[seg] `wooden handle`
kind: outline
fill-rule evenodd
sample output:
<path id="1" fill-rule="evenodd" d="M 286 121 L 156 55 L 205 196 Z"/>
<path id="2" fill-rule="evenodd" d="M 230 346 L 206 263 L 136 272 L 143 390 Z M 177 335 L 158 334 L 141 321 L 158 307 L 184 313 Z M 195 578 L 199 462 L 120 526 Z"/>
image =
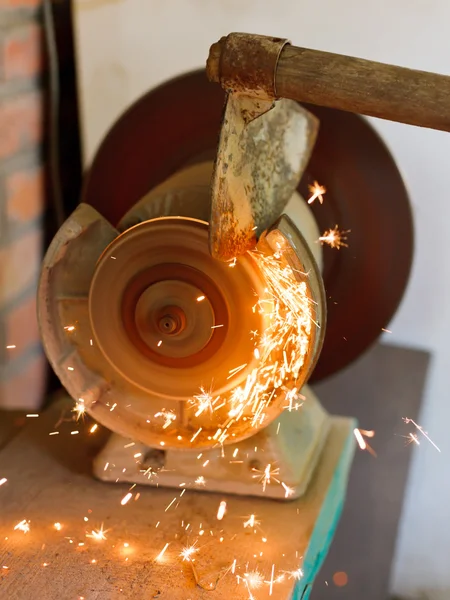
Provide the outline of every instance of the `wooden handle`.
<path id="1" fill-rule="evenodd" d="M 211 47 L 207 68 L 208 75 L 211 80 L 223 83 L 221 73 L 227 70 L 227 88 L 231 87 L 228 62 L 232 63 L 239 84 L 248 79 L 248 88 L 254 86 L 255 74 L 263 73 L 265 78 L 273 77 L 273 95 L 361 114 L 439 130 L 450 131 L 450 76 L 403 68 L 347 56 L 296 47 L 286 44 L 282 45 L 275 68 L 272 60 L 268 60 L 260 40 L 271 40 L 279 45 L 279 40 L 244 34 L 231 34 Z M 236 60 L 236 52 L 241 39 L 246 41 L 246 57 Z M 263 51 L 254 52 L 250 64 L 248 58 L 248 47 L 252 39 L 255 46 L 260 45 Z M 227 48 L 231 37 L 234 41 L 232 61 L 229 61 Z M 240 63 L 249 73 L 238 72 Z M 272 68 L 272 74 L 267 72 Z"/>

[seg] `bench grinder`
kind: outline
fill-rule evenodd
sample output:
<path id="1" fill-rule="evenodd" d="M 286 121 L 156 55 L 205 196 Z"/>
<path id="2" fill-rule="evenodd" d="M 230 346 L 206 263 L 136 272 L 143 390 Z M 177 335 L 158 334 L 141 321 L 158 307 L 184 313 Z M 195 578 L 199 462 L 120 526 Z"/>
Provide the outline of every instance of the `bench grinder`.
<path id="1" fill-rule="evenodd" d="M 204 478 L 203 493 L 217 492 L 283 500 L 272 508 L 282 514 L 284 503 L 302 503 L 328 453 L 329 471 L 321 479 L 317 513 L 303 516 L 310 525 L 300 581 L 291 581 L 289 597 L 307 598 L 329 543 L 342 506 L 354 445 L 354 419 L 329 416 L 306 383 L 332 375 L 352 362 L 375 341 L 396 310 L 407 284 L 412 256 L 412 220 L 406 191 L 389 151 L 364 119 L 348 112 L 282 98 L 274 75 L 281 66 L 284 52 L 293 52 L 285 40 L 233 34 L 211 48 L 207 76 L 223 86 L 210 83 L 202 70 L 171 80 L 143 96 L 112 126 L 90 167 L 80 205 L 59 230 L 46 253 L 39 288 L 39 318 L 46 355 L 66 390 L 97 421 L 113 432 L 93 465 L 99 479 L 177 488 Z"/>

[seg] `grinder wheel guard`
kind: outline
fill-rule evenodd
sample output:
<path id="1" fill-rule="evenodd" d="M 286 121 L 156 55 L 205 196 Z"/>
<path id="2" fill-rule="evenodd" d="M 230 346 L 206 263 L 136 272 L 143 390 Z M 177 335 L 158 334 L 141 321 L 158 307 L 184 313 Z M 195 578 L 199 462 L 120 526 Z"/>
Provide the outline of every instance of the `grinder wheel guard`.
<path id="1" fill-rule="evenodd" d="M 325 341 L 318 363 L 311 377 L 312 381 L 320 380 L 344 368 L 363 353 L 379 336 L 396 311 L 408 283 L 413 251 L 413 233 L 411 212 L 406 190 L 398 170 L 387 148 L 367 121 L 359 116 L 334 109 L 305 105 L 320 121 L 319 134 L 310 160 L 298 189 L 305 199 L 309 196 L 308 186 L 317 181 L 327 189 L 323 205 L 316 202 L 310 206 L 322 232 L 338 224 L 341 230 L 348 230 L 348 247 L 339 251 L 325 246 L 323 275 L 328 313 Z M 111 129 L 99 149 L 91 167 L 84 190 L 83 201 L 93 206 L 113 224 L 117 224 L 126 212 L 150 190 L 184 166 L 215 157 L 225 96 L 221 88 L 208 82 L 203 71 L 197 71 L 172 80 L 149 92 L 130 107 Z"/>
<path id="2" fill-rule="evenodd" d="M 189 167 L 150 192 L 127 213 L 116 228 L 88 204 L 81 203 L 58 231 L 46 255 L 40 282 L 38 310 L 44 346 L 52 366 L 71 396 L 100 423 L 116 432 L 150 446 L 163 446 L 167 448 L 205 447 L 237 442 L 251 436 L 274 420 L 289 403 L 293 403 L 301 386 L 307 381 L 322 347 L 324 328 L 324 294 L 320 273 L 304 238 L 284 215 L 267 232 L 255 250 L 227 263 L 214 259 L 209 252 L 208 223 L 203 219 L 208 203 L 211 162 Z M 197 185 L 189 186 L 190 177 Z"/>

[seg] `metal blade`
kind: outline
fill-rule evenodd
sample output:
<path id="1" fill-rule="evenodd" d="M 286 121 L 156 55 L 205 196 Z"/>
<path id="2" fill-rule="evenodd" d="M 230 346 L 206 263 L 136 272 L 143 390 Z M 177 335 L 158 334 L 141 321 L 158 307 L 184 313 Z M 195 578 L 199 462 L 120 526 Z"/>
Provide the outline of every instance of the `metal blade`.
<path id="1" fill-rule="evenodd" d="M 230 93 L 227 98 L 220 136 L 218 152 L 212 181 L 212 204 L 210 224 L 210 252 L 213 257 L 223 261 L 229 261 L 255 247 L 260 235 L 278 218 L 298 185 L 302 174 L 310 157 L 318 131 L 318 119 L 294 101 L 283 99 L 273 102 Z"/>

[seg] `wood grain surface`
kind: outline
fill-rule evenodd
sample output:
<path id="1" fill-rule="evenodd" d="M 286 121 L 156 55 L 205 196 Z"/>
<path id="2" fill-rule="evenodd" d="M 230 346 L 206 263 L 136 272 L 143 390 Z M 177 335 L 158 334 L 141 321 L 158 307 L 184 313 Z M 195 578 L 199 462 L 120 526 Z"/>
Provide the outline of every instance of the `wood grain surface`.
<path id="1" fill-rule="evenodd" d="M 181 490 L 132 487 L 129 502 L 123 502 L 131 486 L 120 484 L 106 484 L 92 479 L 90 466 L 101 442 L 102 435 L 88 433 L 92 423 L 74 422 L 70 415 L 72 404 L 67 398 L 56 403 L 37 419 L 33 419 L 0 453 L 0 474 L 9 481 L 0 488 L 0 599 L 19 600 L 34 598 L 49 600 L 97 600 L 158 598 L 162 600 L 266 600 L 304 600 L 309 597 L 312 581 L 320 566 L 335 529 L 341 510 L 353 449 L 353 421 L 335 418 L 324 451 L 305 497 L 289 502 L 205 493 L 195 490 L 191 481 Z M 182 549 L 195 544 L 195 564 L 181 558 Z M 252 573 L 259 584 L 250 589 L 238 576 L 247 573 Z M 107 539 L 98 541 L 88 536 L 102 526 Z M 216 519 L 221 501 L 226 501 L 227 509 L 223 520 Z M 13 529 L 24 520 L 29 523 L 30 532 Z M 304 573 L 298 584 L 294 575 L 301 566 Z M 199 461 L 199 471 L 204 472 L 207 486 L 208 471 Z M 253 513 L 256 523 L 244 527 Z M 54 523 L 62 524 L 61 530 L 55 529 Z M 163 558 L 157 558 L 166 546 Z"/>
<path id="2" fill-rule="evenodd" d="M 91 424 L 64 423 L 59 436 L 48 436 L 61 414 L 56 407 L 47 420 L 36 420 L 0 453 L 0 477 L 8 477 L 8 484 L 0 488 L 0 564 L 10 567 L 0 571 L 0 598 L 17 599 L 44 598 L 100 600 L 114 598 L 170 598 L 161 594 L 169 578 L 180 579 L 180 586 L 170 600 L 213 598 L 210 591 L 196 597 L 195 581 L 191 567 L 179 558 L 180 548 L 198 538 L 200 521 L 205 531 L 198 556 L 208 556 L 211 540 L 217 541 L 217 522 L 215 512 L 222 497 L 186 492 L 187 508 L 193 515 L 189 534 L 181 527 L 183 503 L 175 504 L 165 513 L 165 509 L 176 494 L 165 490 L 141 490 L 141 497 L 121 507 L 120 501 L 128 491 L 128 486 L 100 484 L 90 478 L 90 462 L 102 441 L 103 433 L 70 435 L 71 430 L 85 431 Z M 371 443 L 377 453 L 377 458 L 359 450 L 356 454 L 343 515 L 329 553 L 315 583 L 310 600 L 386 600 L 389 596 L 389 578 L 411 453 L 423 449 L 404 445 L 410 429 L 401 421 L 404 416 L 417 418 L 429 360 L 428 353 L 377 344 L 349 369 L 313 388 L 331 413 L 356 415 L 362 428 L 375 430 L 376 434 Z M 263 501 L 259 510 L 248 499 L 233 499 L 223 523 L 235 523 L 240 533 L 245 532 L 237 546 L 252 559 L 252 554 L 265 550 L 263 539 L 270 522 L 279 536 L 302 536 L 301 521 L 296 514 L 280 518 L 279 503 Z M 165 537 L 156 523 L 166 518 L 170 524 L 173 540 L 167 551 L 168 563 L 162 563 L 161 579 L 155 577 L 155 556 L 163 548 Z M 217 598 L 249 598 L 242 586 L 221 586 L 229 580 L 223 579 L 217 587 Z M 257 534 L 243 528 L 243 518 L 255 512 L 262 514 L 267 510 Z M 90 530 L 102 524 L 109 531 L 105 542 L 97 543 L 84 536 Z M 13 531 L 14 525 L 25 518 L 32 520 L 30 534 Z M 349 581 L 342 588 L 334 585 L 333 574 L 345 571 Z M 57 520 L 65 525 L 59 533 L 52 526 Z M 130 543 L 129 555 L 123 543 Z M 270 571 L 270 557 L 264 567 Z M 215 536 L 206 533 L 212 528 Z"/>

